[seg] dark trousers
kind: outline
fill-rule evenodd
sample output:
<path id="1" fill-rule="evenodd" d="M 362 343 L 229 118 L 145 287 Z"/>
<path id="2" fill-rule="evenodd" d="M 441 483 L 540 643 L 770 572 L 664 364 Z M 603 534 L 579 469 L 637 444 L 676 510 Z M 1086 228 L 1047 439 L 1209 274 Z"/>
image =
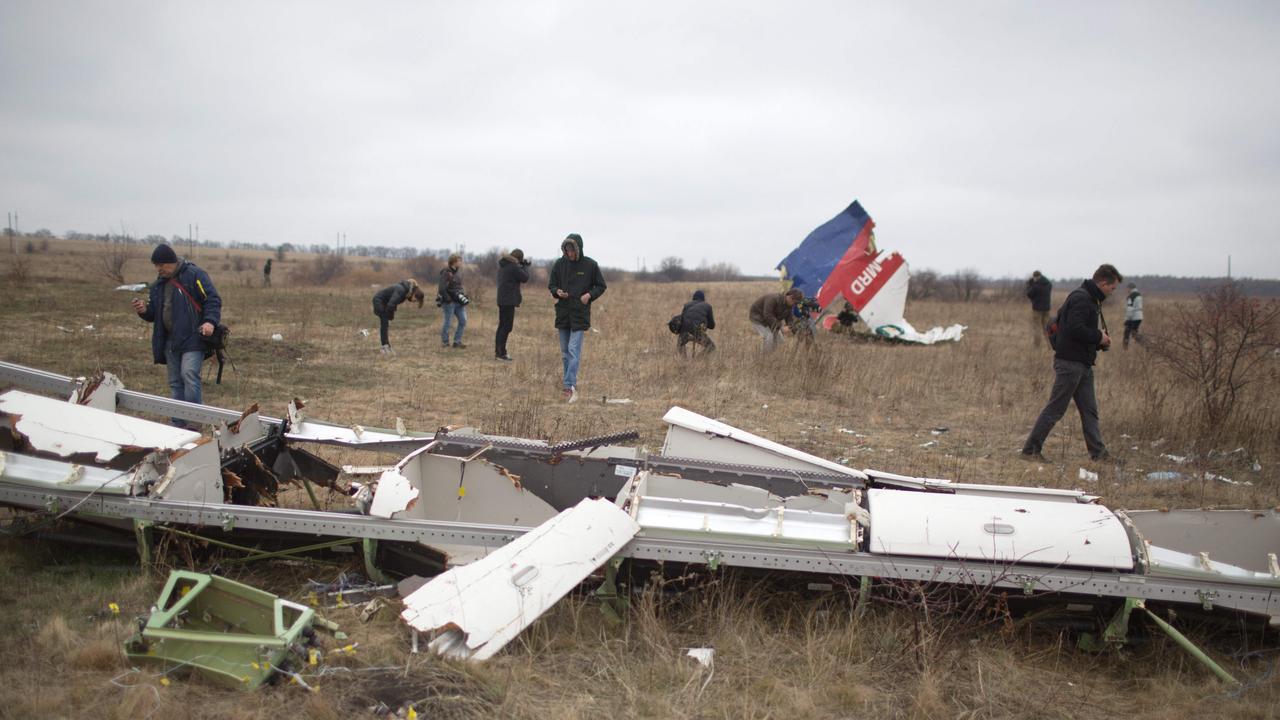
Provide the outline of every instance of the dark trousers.
<path id="1" fill-rule="evenodd" d="M 495 356 L 502 357 L 507 355 L 507 340 L 514 327 L 514 321 L 516 306 L 508 305 L 499 305 L 498 322 L 495 338 Z"/>
<path id="2" fill-rule="evenodd" d="M 1129 320 L 1124 323 L 1123 347 L 1127 348 L 1131 338 L 1135 341 L 1140 341 L 1139 331 L 1139 327 L 1142 321 L 1140 320 Z"/>
<path id="3" fill-rule="evenodd" d="M 389 345 L 389 319 L 384 314 L 378 313 L 378 317 L 380 321 L 380 339 L 381 345 Z"/>
<path id="4" fill-rule="evenodd" d="M 687 356 L 686 345 L 692 343 L 695 345 L 694 352 L 696 356 L 698 345 L 704 349 L 703 355 L 715 351 L 715 344 L 707 334 L 704 326 L 700 326 L 691 332 L 681 332 L 678 337 L 677 351 L 683 357 Z"/>
<path id="5" fill-rule="evenodd" d="M 1040 453 L 1047 437 L 1055 425 L 1063 416 L 1070 402 L 1074 401 L 1081 417 L 1084 438 L 1091 458 L 1096 458 L 1105 452 L 1106 448 L 1101 436 L 1097 402 L 1094 385 L 1093 367 L 1083 363 L 1055 358 L 1053 363 L 1055 374 L 1055 381 L 1048 402 L 1040 414 L 1023 448 L 1024 453 Z"/>

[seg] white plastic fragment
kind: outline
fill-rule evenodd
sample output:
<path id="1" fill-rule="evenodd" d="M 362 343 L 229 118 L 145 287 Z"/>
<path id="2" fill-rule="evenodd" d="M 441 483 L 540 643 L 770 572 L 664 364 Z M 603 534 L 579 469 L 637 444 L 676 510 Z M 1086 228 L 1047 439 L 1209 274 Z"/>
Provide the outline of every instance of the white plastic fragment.
<path id="1" fill-rule="evenodd" d="M 140 292 L 147 289 L 147 283 L 136 283 L 134 284 L 126 284 L 116 287 L 115 290 L 120 291 Z"/>
<path id="2" fill-rule="evenodd" d="M 701 647 L 699 648 L 687 648 L 686 656 L 692 658 L 704 667 L 709 669 L 713 667 L 715 648 Z"/>
<path id="3" fill-rule="evenodd" d="M 1150 481 L 1172 481 L 1181 480 L 1185 477 L 1181 473 L 1172 471 L 1158 471 L 1149 473 L 1144 477 Z"/>
<path id="4" fill-rule="evenodd" d="M 1166 453 L 1160 455 L 1160 457 L 1167 459 L 1177 464 L 1183 464 L 1189 459 L 1185 456 L 1174 455 Z"/>
<path id="5" fill-rule="evenodd" d="M 406 607 L 400 617 L 414 629 L 436 634 L 427 647 L 441 656 L 478 662 L 492 657 L 542 613 L 613 556 L 640 530 L 638 523 L 607 500 L 588 499 L 559 514 L 482 559 L 452 569 L 434 578 L 404 599 Z"/>
<path id="6" fill-rule="evenodd" d="M 1078 479 L 1088 482 L 1097 482 L 1099 478 L 1098 473 L 1090 471 L 1084 468 L 1079 468 L 1078 475 Z"/>
<path id="7" fill-rule="evenodd" d="M 282 334 L 278 333 L 273 333 L 270 338 L 273 341 L 280 342 L 284 340 Z"/>
<path id="8" fill-rule="evenodd" d="M 409 508 L 419 496 L 420 491 L 412 486 L 409 480 L 396 468 L 387 469 L 381 476 L 368 513 L 375 517 L 391 518 L 395 513 L 402 512 Z"/>

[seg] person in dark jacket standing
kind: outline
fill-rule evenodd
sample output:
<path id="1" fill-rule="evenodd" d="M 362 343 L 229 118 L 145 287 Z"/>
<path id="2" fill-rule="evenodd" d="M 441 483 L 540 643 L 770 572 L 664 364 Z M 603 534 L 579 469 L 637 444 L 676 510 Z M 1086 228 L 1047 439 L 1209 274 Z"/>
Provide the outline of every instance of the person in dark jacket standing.
<path id="1" fill-rule="evenodd" d="M 1100 307 L 1101 303 L 1114 292 L 1123 279 L 1115 267 L 1104 263 L 1095 272 L 1092 278 L 1070 293 L 1058 312 L 1058 330 L 1053 364 L 1055 380 L 1048 402 L 1037 419 L 1021 451 L 1023 459 L 1046 462 L 1041 451 L 1049 433 L 1064 414 L 1069 404 L 1073 399 L 1081 417 L 1084 438 L 1091 460 L 1105 460 L 1110 456 L 1101 435 L 1093 372 L 1097 351 L 1110 349 L 1111 341 Z"/>
<path id="2" fill-rule="evenodd" d="M 1024 293 L 1030 301 L 1032 311 L 1031 318 L 1033 325 L 1033 333 L 1035 344 L 1038 348 L 1045 333 L 1045 326 L 1049 323 L 1048 316 L 1051 306 L 1052 283 L 1036 269 L 1026 283 Z"/>
<path id="3" fill-rule="evenodd" d="M 200 371 L 205 357 L 204 338 L 212 335 L 221 318 L 222 301 L 208 274 L 193 263 L 180 259 L 169 245 L 162 243 L 153 250 L 151 260 L 159 276 L 151 286 L 148 300 L 145 304 L 138 298 L 133 298 L 132 307 L 142 320 L 153 323 L 152 339 L 153 361 L 166 366 L 172 398 L 198 404 L 203 403 Z M 183 424 L 179 419 L 174 424 Z"/>
<path id="4" fill-rule="evenodd" d="M 571 403 L 577 400 L 576 384 L 585 332 L 591 327 L 591 304 L 606 292 L 606 284 L 597 262 L 583 254 L 583 241 L 581 236 L 575 233 L 567 236 L 561 245 L 562 256 L 557 259 L 550 272 L 548 288 L 555 299 L 555 326 L 559 333 L 563 370 L 563 395 L 566 401 Z"/>
<path id="5" fill-rule="evenodd" d="M 705 293 L 701 290 L 695 290 L 690 301 L 683 306 L 681 313 L 681 328 L 678 338 L 677 350 L 681 357 L 686 357 L 686 345 L 691 342 L 704 348 L 704 355 L 715 350 L 715 345 L 706 331 L 716 328 L 712 306 L 705 299 Z"/>
<path id="6" fill-rule="evenodd" d="M 271 285 L 272 259 L 268 258 L 263 267 L 263 287 L 270 287 Z"/>
<path id="7" fill-rule="evenodd" d="M 495 338 L 495 356 L 498 360 L 512 361 L 507 349 L 507 340 L 514 326 L 515 309 L 522 303 L 521 285 L 529 280 L 528 264 L 522 250 L 517 248 L 500 258 L 497 280 L 496 300 L 499 312 L 499 318 Z"/>
<path id="8" fill-rule="evenodd" d="M 389 355 L 395 354 L 389 343 L 389 322 L 393 320 L 398 306 L 407 300 L 412 300 L 417 302 L 419 309 L 424 303 L 424 293 L 413 278 L 409 278 L 378 291 L 373 297 L 372 302 L 374 315 L 380 319 L 380 331 L 381 353 Z"/>
<path id="9" fill-rule="evenodd" d="M 805 299 L 802 291 L 795 287 L 783 293 L 772 293 L 759 297 L 749 308 L 749 320 L 753 328 L 762 337 L 762 350 L 767 353 L 773 351 L 788 329 L 793 307 Z"/>
<path id="10" fill-rule="evenodd" d="M 441 329 L 441 347 L 450 348 L 449 334 L 452 321 L 456 318 L 457 326 L 453 337 L 452 348 L 463 349 L 467 346 L 461 340 L 467 323 L 466 306 L 470 301 L 463 288 L 460 271 L 463 257 L 456 253 L 449 256 L 446 267 L 441 270 L 438 285 L 437 303 L 443 310 L 443 323 Z"/>

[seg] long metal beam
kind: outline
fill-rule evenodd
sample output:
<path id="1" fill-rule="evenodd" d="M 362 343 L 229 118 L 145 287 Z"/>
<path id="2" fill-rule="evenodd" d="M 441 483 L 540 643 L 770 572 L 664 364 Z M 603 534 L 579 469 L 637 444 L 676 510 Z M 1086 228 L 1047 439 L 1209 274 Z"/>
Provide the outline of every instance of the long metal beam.
<path id="1" fill-rule="evenodd" d="M 917 581 L 1008 588 L 1029 594 L 1052 593 L 1104 597 L 1128 597 L 1220 607 L 1280 618 L 1280 590 L 1241 584 L 1021 565 L 942 560 L 740 542 L 719 538 L 697 539 L 656 536 L 650 530 L 647 536 L 636 538 L 621 550 L 620 556 L 641 559 Z M 528 528 L 438 521 L 385 519 L 355 514 L 307 510 L 165 501 L 87 493 L 80 491 L 29 487 L 0 481 L 0 504 L 57 511 L 74 507 L 75 513 L 111 519 L 136 519 L 201 527 L 242 528 L 305 535 L 338 536 L 489 547 L 499 547 L 527 532 Z"/>

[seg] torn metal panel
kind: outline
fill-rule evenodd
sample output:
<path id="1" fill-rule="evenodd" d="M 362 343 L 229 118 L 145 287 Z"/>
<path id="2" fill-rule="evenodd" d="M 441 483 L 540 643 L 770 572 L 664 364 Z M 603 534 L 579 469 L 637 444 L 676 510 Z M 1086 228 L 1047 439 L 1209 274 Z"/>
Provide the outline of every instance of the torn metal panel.
<path id="1" fill-rule="evenodd" d="M 46 487 L 118 495 L 130 495 L 132 486 L 130 472 L 82 465 L 14 453 L 0 452 L 0 476 L 3 480 L 31 487 Z"/>
<path id="2" fill-rule="evenodd" d="M 867 479 L 861 472 L 769 440 L 679 407 L 672 407 L 662 418 L 669 426 L 662 452 L 663 456 L 708 460 L 757 466 L 831 472 L 861 480 Z"/>
<path id="3" fill-rule="evenodd" d="M 415 630 L 437 634 L 428 647 L 449 658 L 483 661 L 493 656 L 545 611 L 625 546 L 640 528 L 630 516 L 605 500 L 584 500 L 484 558 L 436 577 L 407 597 L 401 617 Z"/>
<path id="4" fill-rule="evenodd" d="M 822 496 L 799 496 L 784 500 L 755 487 L 735 486 L 727 487 L 641 472 L 617 500 L 650 536 L 653 532 L 755 538 L 822 546 L 833 546 L 847 550 L 857 549 L 862 535 L 856 519 L 860 491 L 830 491 Z"/>
<path id="5" fill-rule="evenodd" d="M 224 503 L 223 476 L 217 444 L 210 438 L 205 438 L 188 449 L 176 451 L 158 451 L 152 454 L 134 470 L 135 494 L 146 495 L 167 500 L 219 504 Z"/>
<path id="6" fill-rule="evenodd" d="M 162 424 L 118 414 L 113 412 L 52 399 L 12 389 L 0 396 L 0 424 L 21 436 L 33 450 L 66 458 L 84 456 L 100 463 L 109 463 L 122 454 L 155 449 L 173 450 L 189 446 L 202 437 L 199 433 Z"/>
<path id="7" fill-rule="evenodd" d="M 1214 561 L 1260 573 L 1270 574 L 1269 555 L 1280 552 L 1280 513 L 1273 509 L 1268 511 L 1218 510 L 1130 511 L 1124 514 L 1135 524 L 1143 539 L 1151 544 L 1182 553 L 1193 554 L 1207 552 Z"/>
<path id="8" fill-rule="evenodd" d="M 1055 501 L 1079 503 L 1093 503 L 1099 500 L 1099 496 L 1091 495 L 1078 490 L 963 483 L 957 483 L 949 480 L 908 476 L 872 469 L 864 469 L 864 473 L 874 484 L 912 490 L 943 492 L 976 496 L 999 497 L 1023 497 L 1044 501 Z"/>
<path id="9" fill-rule="evenodd" d="M 345 426 L 308 419 L 303 411 L 304 403 L 296 398 L 287 407 L 288 427 L 285 437 L 292 441 L 317 443 L 389 452 L 410 452 L 430 442 L 434 438 L 431 434 L 415 432 L 400 433 L 396 430 L 366 427 L 358 425 Z"/>
<path id="10" fill-rule="evenodd" d="M 123 383 L 113 374 L 104 371 L 87 378 L 81 377 L 76 379 L 74 388 L 69 398 L 70 402 L 112 412 L 115 412 L 118 392 L 124 389 Z"/>
<path id="11" fill-rule="evenodd" d="M 1133 554 L 1126 531 L 1115 514 L 1103 506 L 1031 499 L 925 493 L 875 488 L 868 491 L 871 531 L 869 549 L 872 553 L 1047 565 L 1132 570 Z"/>
<path id="12" fill-rule="evenodd" d="M 1255 571 L 1213 559 L 1208 552 L 1190 553 L 1181 552 L 1149 543 L 1146 549 L 1150 574 L 1156 576 L 1209 578 L 1231 579 L 1280 586 L 1280 576 L 1274 575 L 1269 570 Z"/>
<path id="13" fill-rule="evenodd" d="M 263 423 L 259 414 L 259 407 L 257 403 L 253 403 L 236 420 L 229 422 L 220 421 L 215 424 L 213 435 L 217 439 L 221 452 L 225 455 L 243 446 L 258 441 L 268 433 L 267 426 Z"/>
<path id="14" fill-rule="evenodd" d="M 219 684 L 247 689 L 257 688 L 278 671 L 292 654 L 304 661 L 305 632 L 317 621 L 314 610 L 247 585 L 216 576 L 173 570 L 158 598 L 153 611 L 140 632 L 124 643 L 125 654 L 134 662 L 156 665 L 167 671 L 189 666 Z"/>

